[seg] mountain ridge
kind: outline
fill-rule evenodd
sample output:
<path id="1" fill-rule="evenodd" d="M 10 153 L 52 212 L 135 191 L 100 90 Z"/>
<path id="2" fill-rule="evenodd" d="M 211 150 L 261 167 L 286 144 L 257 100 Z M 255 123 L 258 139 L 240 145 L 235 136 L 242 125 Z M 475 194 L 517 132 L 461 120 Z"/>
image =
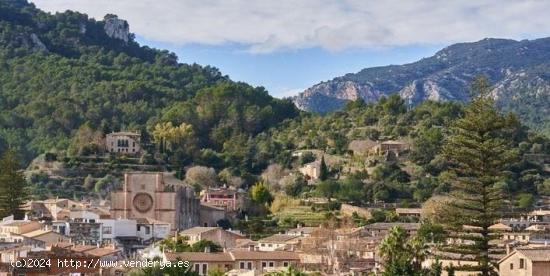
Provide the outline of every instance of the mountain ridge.
<path id="1" fill-rule="evenodd" d="M 324 113 L 342 108 L 347 101 L 361 98 L 368 102 L 377 101 L 380 97 L 398 93 L 412 105 L 425 100 L 448 101 L 467 101 L 469 97 L 469 84 L 476 75 L 486 75 L 494 86 L 493 93 L 501 110 L 518 112 L 521 118 L 530 125 L 549 133 L 550 124 L 550 78 L 547 72 L 550 67 L 550 38 L 542 38 L 531 40 L 519 40 L 487 38 L 476 42 L 457 43 L 441 49 L 432 56 L 424 58 L 412 63 L 365 68 L 356 73 L 351 73 L 314 85 L 298 95 L 292 98 L 297 107 L 303 110 Z M 515 106 L 511 100 L 520 100 L 523 105 Z"/>

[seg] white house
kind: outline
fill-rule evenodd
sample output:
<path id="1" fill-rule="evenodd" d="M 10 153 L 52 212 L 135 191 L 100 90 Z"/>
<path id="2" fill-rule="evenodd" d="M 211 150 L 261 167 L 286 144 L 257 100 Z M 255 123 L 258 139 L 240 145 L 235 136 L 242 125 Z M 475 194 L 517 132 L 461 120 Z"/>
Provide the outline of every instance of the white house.
<path id="1" fill-rule="evenodd" d="M 144 241 L 150 240 L 151 239 L 158 240 L 166 238 L 170 233 L 171 225 L 168 223 L 152 219 L 146 218 L 137 218 L 137 236 Z"/>
<path id="2" fill-rule="evenodd" d="M 112 243 L 115 238 L 120 237 L 137 237 L 137 221 L 132 219 L 101 219 L 97 221 L 102 224 L 102 238 L 104 242 Z"/>

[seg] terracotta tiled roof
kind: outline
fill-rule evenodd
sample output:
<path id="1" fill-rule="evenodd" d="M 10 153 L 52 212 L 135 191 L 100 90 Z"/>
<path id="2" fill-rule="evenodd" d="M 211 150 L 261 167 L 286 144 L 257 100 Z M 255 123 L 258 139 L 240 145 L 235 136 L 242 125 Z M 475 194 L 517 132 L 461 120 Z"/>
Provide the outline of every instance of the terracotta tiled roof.
<path id="1" fill-rule="evenodd" d="M 251 251 L 242 250 L 238 251 L 231 251 L 230 253 L 235 260 L 301 260 L 298 254 L 294 252 L 282 251 Z"/>
<path id="2" fill-rule="evenodd" d="M 491 230 L 498 230 L 511 231 L 512 229 L 511 227 L 506 225 L 502 223 L 499 223 L 492 225 L 488 228 Z"/>
<path id="3" fill-rule="evenodd" d="M 88 245 L 76 245 L 70 249 L 72 250 L 70 251 L 79 252 L 86 252 L 90 250 L 96 249 L 97 247 L 98 246 Z"/>
<path id="4" fill-rule="evenodd" d="M 272 243 L 284 243 L 292 240 L 297 238 L 299 237 L 292 235 L 280 234 L 276 234 L 259 240 L 258 242 L 263 243 L 261 242 Z"/>
<path id="5" fill-rule="evenodd" d="M 84 252 L 87 254 L 97 257 L 102 257 L 110 255 L 113 255 L 119 252 L 119 250 L 111 248 L 107 248 L 106 247 L 102 248 L 95 248 Z"/>
<path id="6" fill-rule="evenodd" d="M 62 248 L 66 249 L 69 248 L 75 245 L 69 242 L 58 242 L 60 243 L 56 243 L 51 246 L 54 247 Z"/>
<path id="7" fill-rule="evenodd" d="M 174 261 L 178 259 L 178 258 L 184 261 L 195 262 L 232 262 L 234 261 L 232 257 L 229 253 L 223 252 L 217 253 L 195 252 L 182 252 L 180 253 L 166 253 L 166 258 L 167 256 L 168 261 Z"/>
<path id="8" fill-rule="evenodd" d="M 54 232 L 50 230 L 37 230 L 22 234 L 23 236 L 33 238 L 37 237 L 50 233 Z"/>
<path id="9" fill-rule="evenodd" d="M 188 229 L 187 229 L 180 232 L 180 234 L 185 235 L 195 235 L 207 232 L 218 229 L 222 229 L 218 227 L 193 227 Z"/>
<path id="10" fill-rule="evenodd" d="M 525 256 L 529 259 L 534 262 L 550 262 L 550 247 L 545 247 L 543 248 L 523 248 L 517 249 L 518 252 Z"/>
<path id="11" fill-rule="evenodd" d="M 15 221 L 13 221 L 6 224 L 3 226 L 20 226 L 32 223 L 34 223 L 34 221 L 17 220 Z"/>

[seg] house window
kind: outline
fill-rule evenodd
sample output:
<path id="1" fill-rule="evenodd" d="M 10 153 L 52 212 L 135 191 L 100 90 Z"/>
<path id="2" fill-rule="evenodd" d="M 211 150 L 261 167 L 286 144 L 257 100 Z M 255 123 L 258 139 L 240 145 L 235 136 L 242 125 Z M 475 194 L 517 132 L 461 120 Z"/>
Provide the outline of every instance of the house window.
<path id="1" fill-rule="evenodd" d="M 269 267 L 274 267 L 274 262 L 270 261 L 272 262 L 269 262 Z"/>
<path id="2" fill-rule="evenodd" d="M 261 263 L 262 267 L 262 268 L 266 268 L 267 266 L 267 262 L 263 262 Z"/>
<path id="3" fill-rule="evenodd" d="M 513 270 L 513 263 L 510 263 L 510 270 Z"/>
<path id="4" fill-rule="evenodd" d="M 208 264 L 204 263 L 203 265 L 202 263 L 202 275 L 207 275 L 208 273 Z"/>
<path id="5" fill-rule="evenodd" d="M 252 270 L 252 262 L 247 262 L 247 268 L 248 270 Z"/>
<path id="6" fill-rule="evenodd" d="M 240 269 L 245 269 L 245 263 L 244 262 L 240 262 Z"/>
<path id="7" fill-rule="evenodd" d="M 520 258 L 519 261 L 519 268 L 521 269 L 525 269 L 525 260 L 522 258 Z"/>
<path id="8" fill-rule="evenodd" d="M 284 263 L 283 261 L 283 267 L 288 267 L 289 265 L 289 263 L 285 261 Z"/>
<path id="9" fill-rule="evenodd" d="M 103 229 L 103 234 L 112 234 L 112 227 L 110 226 L 104 226 Z"/>
<path id="10" fill-rule="evenodd" d="M 200 264 L 196 263 L 194 265 L 194 270 L 195 272 L 199 272 L 200 270 Z"/>

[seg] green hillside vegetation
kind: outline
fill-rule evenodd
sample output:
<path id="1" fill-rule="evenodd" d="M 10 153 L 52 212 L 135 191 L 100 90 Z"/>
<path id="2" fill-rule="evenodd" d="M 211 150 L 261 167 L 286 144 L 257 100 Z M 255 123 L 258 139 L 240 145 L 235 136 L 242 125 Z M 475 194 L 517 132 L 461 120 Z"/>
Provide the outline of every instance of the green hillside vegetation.
<path id="1" fill-rule="evenodd" d="M 323 197 L 329 194 L 343 202 L 350 202 L 361 205 L 377 201 L 409 203 L 422 203 L 433 195 L 444 194 L 450 191 L 448 169 L 450 164 L 447 158 L 442 155 L 441 148 L 451 126 L 455 121 L 463 116 L 464 105 L 450 102 L 444 103 L 426 101 L 408 111 L 403 100 L 398 95 L 393 95 L 375 104 L 366 104 L 361 100 L 349 103 L 344 110 L 322 116 L 312 115 L 305 115 L 295 120 L 290 121 L 257 136 L 257 145 L 268 145 L 272 147 L 282 146 L 284 150 L 280 153 L 309 149 L 320 149 L 326 153 L 342 156 L 344 161 L 330 167 L 331 178 L 317 185 L 316 194 Z M 505 118 L 511 129 L 510 136 L 513 140 L 511 147 L 517 149 L 521 155 L 520 160 L 508 165 L 505 181 L 499 184 L 507 194 L 510 204 L 520 205 L 521 197 L 527 194 L 536 195 L 548 195 L 548 172 L 544 170 L 542 163 L 531 157 L 550 153 L 550 144 L 547 138 L 529 130 L 519 122 L 513 114 L 506 114 Z M 399 156 L 354 156 L 347 148 L 352 140 L 400 140 L 410 142 L 411 148 Z M 290 168 L 298 166 L 300 161 L 295 158 L 284 164 Z"/>
<path id="2" fill-rule="evenodd" d="M 52 15 L 38 10 L 33 5 L 21 0 L 13 0 L 0 2 L 0 116 L 0 149 L 10 147 L 18 151 L 27 162 L 42 152 L 67 149 L 80 127 L 86 126 L 103 134 L 115 130 L 135 130 L 147 134 L 159 122 L 171 122 L 178 125 L 184 122 L 193 126 L 194 149 L 187 149 L 188 162 L 211 149 L 218 153 L 223 152 L 225 141 L 242 141 L 283 120 L 298 115 L 291 101 L 273 99 L 262 87 L 255 88 L 243 83 L 233 82 L 213 67 L 177 63 L 177 58 L 173 53 L 139 46 L 130 34 L 128 42 L 108 37 L 103 29 L 104 21 L 96 21 L 83 14 L 69 11 Z M 39 49 L 32 36 L 38 37 L 46 49 Z M 176 149 L 174 154 L 185 154 Z M 144 138 L 146 144 L 149 138 L 146 134 Z"/>
<path id="3" fill-rule="evenodd" d="M 13 148 L 28 165 L 28 180 L 36 197 L 62 196 L 79 198 L 91 195 L 107 197 L 109 189 L 116 188 L 123 170 L 172 170 L 199 190 L 205 186 L 227 184 L 246 189 L 261 181 L 263 193 L 271 200 L 254 200 L 249 212 L 261 215 L 269 213 L 270 205 L 283 195 L 301 199 L 317 197 L 327 201 L 323 206 L 302 205 L 291 208 L 273 208 L 274 217 L 282 219 L 293 217 L 317 222 L 320 215 L 336 213 L 341 203 L 368 206 L 382 202 L 416 206 L 435 195 L 443 195 L 450 191 L 449 159 L 444 156 L 441 149 L 451 125 L 464 115 L 464 103 L 425 101 L 411 108 L 397 95 L 383 97 L 375 104 L 367 104 L 360 100 L 348 103 L 343 110 L 323 115 L 298 112 L 290 100 L 272 98 L 264 88 L 233 81 L 213 67 L 177 63 L 175 54 L 141 46 L 130 35 L 127 42 L 107 36 L 104 30 L 105 21 L 97 21 L 77 12 L 46 14 L 23 0 L 0 1 L 0 152 Z M 514 114 L 505 114 L 510 129 L 511 147 L 519 152 L 519 160 L 506 166 L 506 178 L 497 184 L 506 194 L 506 203 L 522 209 L 532 208 L 537 196 L 550 195 L 550 181 L 541 161 L 550 151 L 550 141 L 522 125 Z M 145 152 L 142 156 L 128 158 L 105 154 L 101 146 L 103 135 L 118 130 L 140 131 Z M 351 142 L 362 141 L 372 144 L 389 140 L 400 141 L 411 146 L 398 155 L 359 154 L 349 150 Z M 298 168 L 313 161 L 321 162 L 322 169 L 321 181 L 308 181 L 298 172 Z M 200 179 L 208 179 L 208 184 L 191 180 L 185 174 L 200 165 Z M 60 171 L 49 175 L 39 169 L 48 166 Z M 392 213 L 379 214 L 375 217 L 392 221 Z M 43 161 L 30 162 L 40 154 Z M 318 212 L 306 218 L 308 213 Z"/>

